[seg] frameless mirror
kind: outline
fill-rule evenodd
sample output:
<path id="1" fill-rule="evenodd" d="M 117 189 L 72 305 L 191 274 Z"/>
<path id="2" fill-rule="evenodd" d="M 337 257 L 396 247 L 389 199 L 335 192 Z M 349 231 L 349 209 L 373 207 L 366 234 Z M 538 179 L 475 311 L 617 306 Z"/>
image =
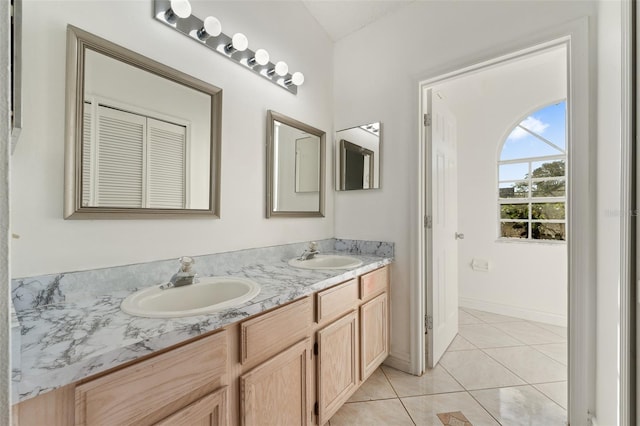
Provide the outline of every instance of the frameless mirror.
<path id="1" fill-rule="evenodd" d="M 325 132 L 273 111 L 267 112 L 267 217 L 275 216 L 304 217 L 324 216 L 324 172 Z"/>
<path id="2" fill-rule="evenodd" d="M 380 166 L 381 122 L 376 122 L 356 127 L 342 130 L 336 133 L 337 151 L 336 157 L 338 161 L 336 168 L 338 172 L 336 190 L 351 190 L 376 189 L 380 187 Z"/>
<path id="3" fill-rule="evenodd" d="M 65 218 L 125 218 L 193 214 L 219 215 L 219 169 L 221 106 L 221 89 L 199 80 L 72 26 L 67 27 L 67 118 L 65 190 Z"/>

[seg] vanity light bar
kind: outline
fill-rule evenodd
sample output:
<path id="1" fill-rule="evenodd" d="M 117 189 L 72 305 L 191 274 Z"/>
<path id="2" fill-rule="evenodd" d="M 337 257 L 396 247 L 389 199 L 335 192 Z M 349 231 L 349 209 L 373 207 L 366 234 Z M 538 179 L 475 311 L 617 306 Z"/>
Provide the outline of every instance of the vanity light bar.
<path id="1" fill-rule="evenodd" d="M 191 7 L 188 0 L 154 0 L 154 17 L 159 21 L 197 42 L 241 65 L 293 94 L 297 94 L 297 88 L 304 83 L 304 75 L 300 72 L 289 73 L 288 65 L 284 61 L 271 62 L 267 51 L 263 49 L 252 50 L 248 48 L 248 39 L 243 33 L 236 33 L 231 37 L 222 32 L 221 22 L 216 17 L 207 17 L 204 21 L 191 14 Z"/>

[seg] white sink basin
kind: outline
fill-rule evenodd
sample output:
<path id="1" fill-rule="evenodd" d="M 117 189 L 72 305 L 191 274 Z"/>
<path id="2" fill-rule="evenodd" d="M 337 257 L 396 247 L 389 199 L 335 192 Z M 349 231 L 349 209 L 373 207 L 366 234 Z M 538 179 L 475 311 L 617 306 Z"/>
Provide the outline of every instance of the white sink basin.
<path id="1" fill-rule="evenodd" d="M 362 265 L 362 261 L 353 257 L 338 255 L 316 255 L 312 258 L 307 260 L 300 260 L 296 258 L 289 260 L 289 265 L 299 268 L 308 269 L 350 269 Z"/>
<path id="2" fill-rule="evenodd" d="M 132 315 L 153 318 L 165 318 L 190 316 L 206 314 L 240 305 L 250 300 L 260 293 L 260 285 L 246 278 L 232 277 L 201 277 L 197 283 L 185 286 L 165 289 L 161 289 L 158 285 L 141 290 L 128 296 L 121 304 L 122 311 Z"/>

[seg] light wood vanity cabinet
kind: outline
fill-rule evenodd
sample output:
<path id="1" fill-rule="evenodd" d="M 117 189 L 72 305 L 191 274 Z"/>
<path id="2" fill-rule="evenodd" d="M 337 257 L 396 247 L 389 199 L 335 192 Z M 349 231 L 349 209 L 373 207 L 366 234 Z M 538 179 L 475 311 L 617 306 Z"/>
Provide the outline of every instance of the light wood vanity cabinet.
<path id="1" fill-rule="evenodd" d="M 220 332 L 106 375 L 76 386 L 75 393 L 75 422 L 76 426 L 113 424 L 124 425 L 153 425 L 172 415 L 180 415 L 184 417 L 185 413 L 180 414 L 180 410 L 194 403 L 200 408 L 212 399 L 205 396 L 225 384 L 227 364 L 227 334 L 224 330 Z M 217 403 L 203 408 L 214 411 L 220 401 L 216 399 Z M 201 410 L 190 409 L 187 413 Z"/>
<path id="2" fill-rule="evenodd" d="M 232 324 L 217 332 L 94 378 L 74 383 L 14 405 L 14 426 L 48 425 L 55 426 L 86 425 L 228 425 L 324 425 L 389 354 L 389 266 L 376 270 L 241 322 Z"/>
<path id="3" fill-rule="evenodd" d="M 283 426 L 312 425 L 313 415 L 311 405 L 311 387 L 312 365 L 313 361 L 311 339 L 308 338 L 299 342 L 244 374 L 240 378 L 240 397 L 241 425 L 246 426 Z"/>
<path id="4" fill-rule="evenodd" d="M 323 426 L 353 393 L 359 385 L 359 377 L 358 370 L 359 366 L 358 311 L 354 310 L 348 314 L 319 330 L 317 334 L 317 346 L 318 350 L 317 365 L 317 390 L 318 412 L 318 424 Z"/>

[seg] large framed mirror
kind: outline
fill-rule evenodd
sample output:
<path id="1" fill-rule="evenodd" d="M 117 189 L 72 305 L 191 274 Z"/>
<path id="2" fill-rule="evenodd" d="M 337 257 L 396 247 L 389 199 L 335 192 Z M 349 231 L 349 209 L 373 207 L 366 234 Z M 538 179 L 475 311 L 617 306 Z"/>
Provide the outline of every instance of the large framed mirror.
<path id="1" fill-rule="evenodd" d="M 353 190 L 376 189 L 380 188 L 380 169 L 381 135 L 382 131 L 380 122 L 376 122 L 338 131 L 336 135 L 337 163 L 336 168 L 338 175 L 336 181 L 336 190 L 340 191 Z"/>
<path id="2" fill-rule="evenodd" d="M 275 216 L 294 217 L 324 217 L 325 145 L 325 132 L 306 124 L 273 111 L 269 110 L 267 116 L 267 205 L 266 214 L 267 218 Z"/>
<path id="3" fill-rule="evenodd" d="M 182 217 L 195 214 L 219 218 L 220 153 L 222 90 L 209 84 L 75 27 L 68 25 L 67 30 L 67 72 L 65 182 L 65 218 L 125 218 Z"/>

